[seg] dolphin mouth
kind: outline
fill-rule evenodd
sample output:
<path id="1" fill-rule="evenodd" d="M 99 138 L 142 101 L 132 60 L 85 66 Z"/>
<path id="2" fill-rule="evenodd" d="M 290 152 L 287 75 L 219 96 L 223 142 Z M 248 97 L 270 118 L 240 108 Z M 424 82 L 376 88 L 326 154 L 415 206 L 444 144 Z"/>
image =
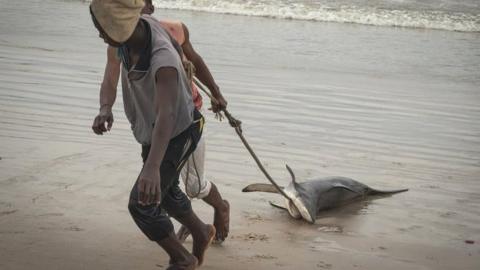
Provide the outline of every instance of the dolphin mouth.
<path id="1" fill-rule="evenodd" d="M 299 210 L 298 209 L 291 200 L 285 200 L 286 208 L 288 212 L 291 216 L 292 217 L 296 219 L 301 219 L 302 217 Z"/>
<path id="2" fill-rule="evenodd" d="M 307 221 L 311 223 L 315 223 L 315 218 L 311 215 L 306 206 L 299 197 L 294 195 L 290 190 L 286 189 L 284 191 L 289 198 L 286 202 L 288 212 L 293 218 L 297 218 L 297 219 L 301 217 Z"/>

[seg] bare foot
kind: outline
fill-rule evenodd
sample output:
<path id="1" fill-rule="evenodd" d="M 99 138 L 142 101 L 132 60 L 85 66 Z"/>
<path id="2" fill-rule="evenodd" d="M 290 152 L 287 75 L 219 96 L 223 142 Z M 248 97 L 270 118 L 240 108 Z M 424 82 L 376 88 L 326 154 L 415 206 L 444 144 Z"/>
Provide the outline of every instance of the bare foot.
<path id="1" fill-rule="evenodd" d="M 190 234 L 190 232 L 186 227 L 182 225 L 180 229 L 178 231 L 176 235 L 177 235 L 177 239 L 178 239 L 180 243 L 184 243 L 186 239 L 187 239 Z"/>
<path id="2" fill-rule="evenodd" d="M 190 256 L 189 258 L 183 261 L 179 261 L 175 262 L 170 261 L 170 264 L 167 270 L 192 270 L 196 269 L 198 265 L 198 261 L 195 256 Z"/>
<path id="3" fill-rule="evenodd" d="M 192 235 L 193 239 L 193 250 L 192 252 L 198 260 L 198 266 L 202 265 L 204 258 L 205 253 L 215 236 L 215 231 L 216 233 L 215 227 L 212 225 L 205 225 L 204 233 L 201 235 Z"/>
<path id="4" fill-rule="evenodd" d="M 224 200 L 223 199 L 224 207 L 221 209 L 215 209 L 214 218 L 214 225 L 216 229 L 215 243 L 220 243 L 224 241 L 227 237 L 229 232 L 229 225 L 230 209 L 228 201 Z"/>

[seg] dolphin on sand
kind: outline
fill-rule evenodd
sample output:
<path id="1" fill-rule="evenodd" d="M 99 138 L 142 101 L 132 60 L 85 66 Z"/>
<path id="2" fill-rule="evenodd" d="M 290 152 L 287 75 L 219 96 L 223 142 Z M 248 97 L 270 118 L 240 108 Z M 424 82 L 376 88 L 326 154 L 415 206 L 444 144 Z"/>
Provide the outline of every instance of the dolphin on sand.
<path id="1" fill-rule="evenodd" d="M 352 179 L 344 177 L 331 177 L 319 178 L 304 182 L 298 183 L 293 172 L 287 165 L 287 169 L 292 177 L 291 183 L 285 188 L 281 187 L 283 194 L 287 195 L 284 207 L 271 203 L 274 206 L 287 210 L 292 217 L 298 219 L 302 218 L 310 223 L 314 223 L 318 212 L 340 206 L 374 195 L 388 195 L 408 191 L 408 189 L 391 190 L 385 191 L 371 188 L 366 185 Z M 278 189 L 271 184 L 251 184 L 244 188 L 242 192 L 261 192 L 280 193 Z"/>

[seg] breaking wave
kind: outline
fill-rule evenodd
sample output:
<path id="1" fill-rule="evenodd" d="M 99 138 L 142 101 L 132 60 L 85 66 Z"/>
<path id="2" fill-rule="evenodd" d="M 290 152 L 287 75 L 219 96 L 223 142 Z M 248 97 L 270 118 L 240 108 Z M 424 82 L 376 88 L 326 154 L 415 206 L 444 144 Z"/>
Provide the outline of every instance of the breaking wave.
<path id="1" fill-rule="evenodd" d="M 332 7 L 320 4 L 312 5 L 290 1 L 255 1 L 235 0 L 231 1 L 223 0 L 154 0 L 155 6 L 159 8 L 170 9 L 198 11 L 217 13 L 267 17 L 284 19 L 307 20 L 325 22 L 353 23 L 358 24 L 383 26 L 406 27 L 468 32 L 480 32 L 480 13 L 467 14 L 469 13 L 428 10 L 393 9 L 370 7 L 360 7 L 344 5 L 336 7 Z"/>

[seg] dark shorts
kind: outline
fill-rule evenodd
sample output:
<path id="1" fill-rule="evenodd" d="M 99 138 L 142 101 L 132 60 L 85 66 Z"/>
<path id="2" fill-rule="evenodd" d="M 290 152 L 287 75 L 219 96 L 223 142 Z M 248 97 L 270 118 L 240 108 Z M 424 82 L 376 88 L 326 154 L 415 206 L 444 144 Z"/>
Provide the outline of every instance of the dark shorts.
<path id="1" fill-rule="evenodd" d="M 195 109 L 194 116 L 194 123 L 179 135 L 170 140 L 160 168 L 161 184 L 161 202 L 159 206 L 153 205 L 143 206 L 138 203 L 138 193 L 137 186 L 138 178 L 131 191 L 128 208 L 135 222 L 145 235 L 152 241 L 158 241 L 166 237 L 173 232 L 173 226 L 168 216 L 180 217 L 192 211 L 190 201 L 187 196 L 183 193 L 179 187 L 179 175 L 183 166 L 192 152 L 194 151 L 202 133 L 204 120 L 201 114 Z M 150 149 L 150 145 L 144 145 L 142 148 L 142 153 L 143 163 L 147 160 Z"/>

